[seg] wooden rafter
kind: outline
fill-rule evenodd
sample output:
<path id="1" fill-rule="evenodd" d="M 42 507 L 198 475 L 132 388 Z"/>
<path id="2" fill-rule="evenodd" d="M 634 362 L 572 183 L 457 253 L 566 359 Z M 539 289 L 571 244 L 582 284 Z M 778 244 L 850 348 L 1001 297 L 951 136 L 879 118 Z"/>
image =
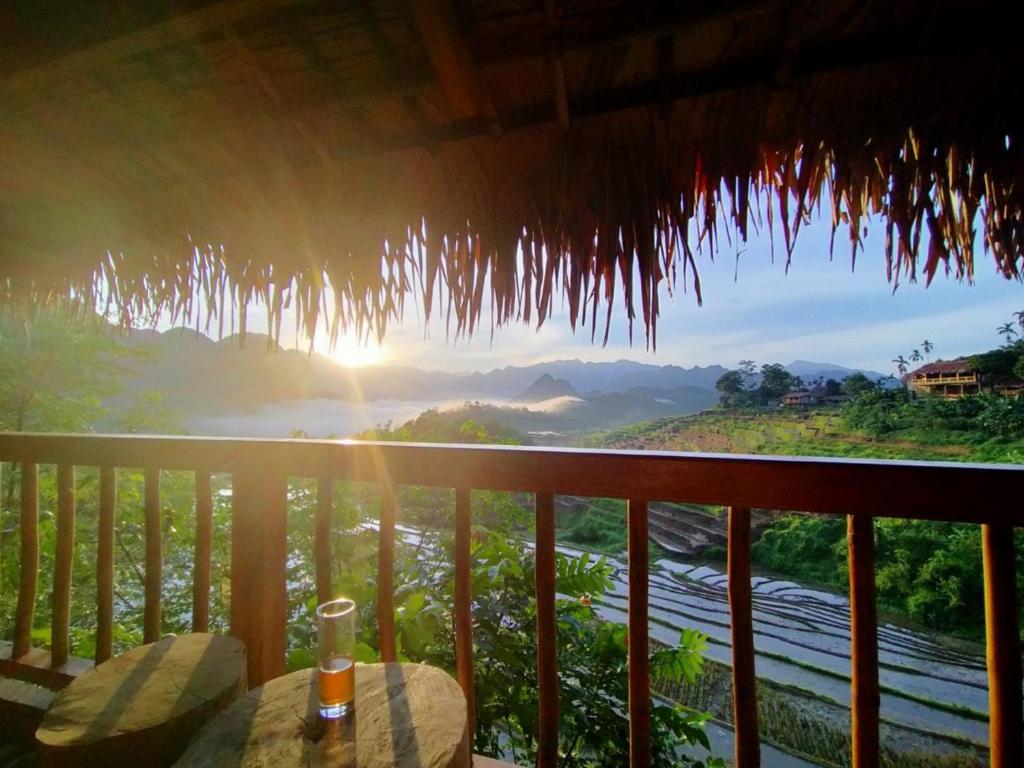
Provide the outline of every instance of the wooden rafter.
<path id="1" fill-rule="evenodd" d="M 70 74 L 90 71 L 114 64 L 125 58 L 188 42 L 203 34 L 225 29 L 251 18 L 292 6 L 296 0 L 220 0 L 191 12 L 178 14 L 138 31 L 115 37 L 50 62 L 16 72 L 0 82 L 0 92 L 15 93 L 27 90 L 45 93 L 47 84 L 61 80 Z"/>
<path id="2" fill-rule="evenodd" d="M 229 28 L 223 39 L 243 62 L 262 92 L 278 111 L 284 112 L 288 111 L 288 105 L 278 86 L 260 63 L 257 58 L 233 28 Z M 328 148 L 314 130 L 292 111 L 289 120 L 303 140 L 321 160 L 327 161 L 331 156 Z"/>
<path id="3" fill-rule="evenodd" d="M 493 132 L 501 132 L 497 114 L 484 84 L 478 76 L 472 53 L 458 27 L 458 20 L 453 0 L 409 0 L 409 4 L 417 30 L 428 54 L 438 79 L 452 118 L 456 120 L 483 116 Z"/>
<path id="4" fill-rule="evenodd" d="M 560 36 L 560 13 L 556 0 L 544 0 L 547 56 L 551 74 L 554 104 L 558 121 L 563 130 L 568 130 L 570 123 L 570 115 L 563 54 Z"/>
<path id="5" fill-rule="evenodd" d="M 406 113 L 419 132 L 428 130 L 429 125 L 424 115 L 416 96 L 416 87 L 409 87 L 413 82 L 409 72 L 405 71 L 401 66 L 395 52 L 382 27 L 378 13 L 370 0 L 361 0 L 357 5 L 359 15 L 376 52 L 383 65 L 389 87 L 399 99 Z"/>

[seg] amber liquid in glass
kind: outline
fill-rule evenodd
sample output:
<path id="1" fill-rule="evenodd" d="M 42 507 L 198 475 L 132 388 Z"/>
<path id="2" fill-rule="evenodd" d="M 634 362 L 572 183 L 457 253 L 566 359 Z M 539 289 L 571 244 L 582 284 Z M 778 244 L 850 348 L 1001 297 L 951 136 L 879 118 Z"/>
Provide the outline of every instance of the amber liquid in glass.
<path id="1" fill-rule="evenodd" d="M 334 657 L 321 661 L 318 673 L 318 689 L 321 708 L 338 708 L 338 716 L 344 714 L 354 697 L 354 663 L 351 658 L 343 657 Z"/>

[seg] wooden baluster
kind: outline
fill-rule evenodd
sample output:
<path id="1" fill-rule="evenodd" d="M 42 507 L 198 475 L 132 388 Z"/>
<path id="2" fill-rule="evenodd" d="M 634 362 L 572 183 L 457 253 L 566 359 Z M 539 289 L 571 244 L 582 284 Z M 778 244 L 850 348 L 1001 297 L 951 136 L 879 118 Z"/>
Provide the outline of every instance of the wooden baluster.
<path id="1" fill-rule="evenodd" d="M 456 489 L 454 565 L 455 572 L 454 601 L 455 652 L 457 679 L 466 697 L 468 719 L 469 749 L 471 753 L 475 723 L 474 670 L 473 651 L 471 575 L 471 506 L 469 489 Z"/>
<path id="2" fill-rule="evenodd" d="M 20 564 L 19 585 L 12 653 L 12 658 L 18 659 L 31 649 L 31 638 L 38 584 L 39 556 L 38 521 L 38 465 L 23 462 L 20 467 L 21 484 L 20 499 Z"/>
<path id="3" fill-rule="evenodd" d="M 318 603 L 322 604 L 333 599 L 332 571 L 331 566 L 331 539 L 333 508 L 333 479 L 329 476 L 323 476 L 317 480 L 317 501 L 315 539 L 314 546 L 315 569 Z"/>
<path id="4" fill-rule="evenodd" d="M 873 518 L 865 515 L 849 515 L 848 520 L 848 549 L 850 592 L 851 662 L 852 768 L 878 768 L 880 762 L 879 743 L 879 715 L 880 701 L 878 667 L 877 620 L 875 591 Z"/>
<path id="5" fill-rule="evenodd" d="M 379 538 L 378 555 L 377 596 L 377 616 L 381 661 L 386 662 L 393 662 L 397 660 L 393 602 L 394 584 L 394 560 L 395 538 L 396 503 L 393 487 L 387 483 L 381 483 L 380 490 Z"/>
<path id="6" fill-rule="evenodd" d="M 630 768 L 645 768 L 651 764 L 651 749 L 650 740 L 651 718 L 650 674 L 649 663 L 649 620 L 648 615 L 649 577 L 648 508 L 646 500 L 629 499 L 628 506 L 628 694 Z"/>
<path id="7" fill-rule="evenodd" d="M 162 584 L 162 534 L 160 500 L 160 468 L 150 467 L 145 469 L 144 499 L 145 541 L 145 584 L 144 607 L 143 638 L 144 643 L 152 643 L 160 639 L 162 619 L 161 592 Z"/>
<path id="8" fill-rule="evenodd" d="M 559 692 L 556 638 L 555 589 L 556 573 L 554 503 L 552 494 L 537 494 L 535 501 L 536 533 L 535 554 L 535 581 L 537 624 L 537 663 L 539 732 L 536 768 L 554 768 L 557 762 L 558 746 L 558 724 Z"/>
<path id="9" fill-rule="evenodd" d="M 735 765 L 739 768 L 755 768 L 760 765 L 760 758 L 752 606 L 750 509 L 730 506 L 728 513 L 728 597 L 730 609 L 733 665 L 733 701 L 735 732 Z"/>
<path id="10" fill-rule="evenodd" d="M 982 525 L 983 561 L 985 594 L 986 642 L 989 699 L 990 765 L 994 768 L 1010 768 L 1024 765 L 1024 749 L 1022 743 L 1022 675 L 1019 641 L 1019 622 L 1016 589 L 1016 576 L 1014 528 L 1007 524 Z"/>
<path id="11" fill-rule="evenodd" d="M 73 466 L 61 464 L 57 469 L 57 504 L 56 537 L 53 581 L 52 610 L 51 666 L 55 668 L 63 666 L 68 658 L 70 650 L 70 619 L 71 585 L 74 543 L 75 505 L 75 471 Z"/>
<path id="12" fill-rule="evenodd" d="M 196 508 L 196 535 L 194 557 L 192 625 L 193 632 L 209 632 L 209 609 L 211 586 L 211 571 L 213 522 L 212 479 L 209 472 L 197 471 L 194 476 Z"/>
<path id="13" fill-rule="evenodd" d="M 286 582 L 287 552 L 287 484 L 284 476 L 270 467 L 258 465 L 245 468 L 233 474 L 230 633 L 246 643 L 249 684 L 253 688 L 285 672 L 287 607 Z"/>
<path id="14" fill-rule="evenodd" d="M 115 518 L 116 512 L 116 471 L 114 467 L 107 466 L 100 469 L 99 514 L 97 530 L 97 620 L 95 661 L 98 665 L 110 658 L 113 650 L 114 551 Z"/>

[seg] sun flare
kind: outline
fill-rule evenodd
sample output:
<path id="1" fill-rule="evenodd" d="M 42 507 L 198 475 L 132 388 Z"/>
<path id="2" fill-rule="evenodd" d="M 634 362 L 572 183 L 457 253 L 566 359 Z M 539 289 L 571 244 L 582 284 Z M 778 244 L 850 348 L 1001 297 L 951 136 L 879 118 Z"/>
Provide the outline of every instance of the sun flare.
<path id="1" fill-rule="evenodd" d="M 340 335 L 334 348 L 326 353 L 333 361 L 344 367 L 355 368 L 381 364 L 388 358 L 387 348 L 372 341 L 363 342 L 356 338 Z"/>

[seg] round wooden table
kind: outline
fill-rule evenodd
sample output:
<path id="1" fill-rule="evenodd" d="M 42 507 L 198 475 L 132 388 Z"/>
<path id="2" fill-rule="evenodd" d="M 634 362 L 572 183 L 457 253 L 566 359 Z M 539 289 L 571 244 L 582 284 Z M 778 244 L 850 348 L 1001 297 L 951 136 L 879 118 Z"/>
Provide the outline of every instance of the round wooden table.
<path id="1" fill-rule="evenodd" d="M 256 768 L 300 766 L 343 766 L 350 768 L 470 768 L 466 699 L 455 681 L 447 673 L 425 664 L 357 664 L 354 712 L 341 720 L 323 722 L 318 716 L 317 671 L 303 670 L 277 678 L 246 694 L 204 726 L 175 766 L 195 768 Z"/>
<path id="2" fill-rule="evenodd" d="M 246 654 L 244 644 L 235 638 L 199 633 L 166 638 L 137 648 L 106 661 L 80 677 L 58 694 L 35 734 L 42 766 L 168 766 L 173 762 L 204 723 L 246 691 Z"/>

